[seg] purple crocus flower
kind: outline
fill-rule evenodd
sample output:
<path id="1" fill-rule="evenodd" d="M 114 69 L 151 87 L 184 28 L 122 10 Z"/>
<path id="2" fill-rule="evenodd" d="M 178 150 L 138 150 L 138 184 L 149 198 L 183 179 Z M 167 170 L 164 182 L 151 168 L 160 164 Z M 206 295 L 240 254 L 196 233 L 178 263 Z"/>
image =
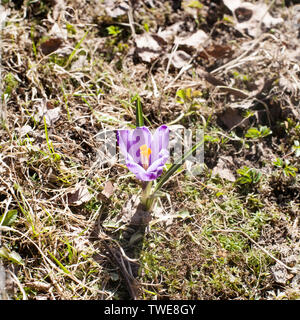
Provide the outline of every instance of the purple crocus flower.
<path id="1" fill-rule="evenodd" d="M 160 176 L 163 170 L 164 165 L 169 157 L 168 142 L 169 144 L 169 128 L 165 125 L 161 125 L 155 132 L 153 136 L 147 127 L 138 127 L 133 130 L 118 130 L 117 134 L 120 150 L 125 158 L 126 164 L 129 170 L 136 175 L 137 178 L 143 181 L 149 181 L 154 180 Z"/>

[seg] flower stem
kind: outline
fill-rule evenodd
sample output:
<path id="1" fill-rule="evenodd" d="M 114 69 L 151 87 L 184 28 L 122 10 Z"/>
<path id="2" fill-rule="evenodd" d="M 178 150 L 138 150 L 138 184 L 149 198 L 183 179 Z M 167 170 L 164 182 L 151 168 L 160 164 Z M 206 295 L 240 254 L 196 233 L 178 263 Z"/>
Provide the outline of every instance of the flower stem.
<path id="1" fill-rule="evenodd" d="M 151 190 L 153 181 L 149 181 L 143 186 L 143 190 L 141 196 L 141 203 L 145 206 L 145 210 L 148 211 L 150 211 L 153 203 L 153 199 L 154 198 L 150 197 L 151 193 Z"/>

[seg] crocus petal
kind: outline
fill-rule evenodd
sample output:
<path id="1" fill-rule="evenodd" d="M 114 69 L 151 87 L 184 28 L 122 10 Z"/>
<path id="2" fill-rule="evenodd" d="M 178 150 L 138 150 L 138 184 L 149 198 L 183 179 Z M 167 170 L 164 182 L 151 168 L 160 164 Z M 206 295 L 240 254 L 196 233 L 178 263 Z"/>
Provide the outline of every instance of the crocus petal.
<path id="1" fill-rule="evenodd" d="M 168 150 L 169 136 L 169 129 L 166 125 L 162 125 L 156 130 L 152 138 L 151 144 L 150 147 L 152 151 L 150 158 L 150 164 L 154 163 L 159 157 L 159 153 L 160 153 L 162 149 Z"/>
<path id="2" fill-rule="evenodd" d="M 151 139 L 152 137 L 151 133 L 147 127 L 139 127 L 135 129 L 134 129 L 131 137 L 132 141 L 129 143 L 128 154 L 133 158 L 135 162 L 141 164 L 140 157 L 140 147 L 143 145 L 147 145 L 148 147 L 151 143 Z"/>
<path id="3" fill-rule="evenodd" d="M 156 177 L 156 173 L 149 172 L 144 170 L 144 168 L 138 164 L 134 162 L 127 161 L 126 164 L 129 170 L 136 175 L 136 178 L 143 181 L 148 181 L 155 180 L 157 176 Z"/>
<path id="4" fill-rule="evenodd" d="M 152 173 L 147 171 L 140 165 L 134 161 L 130 155 L 127 157 L 126 164 L 127 168 L 133 173 L 136 175 L 137 179 L 144 181 L 150 181 L 156 179 L 156 175 Z"/>
<path id="5" fill-rule="evenodd" d="M 132 141 L 132 130 L 118 130 L 117 133 L 117 139 L 119 147 L 121 152 L 124 155 L 125 159 L 128 153 L 128 150 L 130 146 L 130 141 Z"/>
<path id="6" fill-rule="evenodd" d="M 169 153 L 167 150 L 163 149 L 159 155 L 159 158 L 146 170 L 141 166 L 134 161 L 130 155 L 127 157 L 126 164 L 127 168 L 133 173 L 135 174 L 137 178 L 143 181 L 149 181 L 157 179 L 161 174 L 162 174 L 164 165 L 168 159 L 169 157 Z"/>
<path id="7" fill-rule="evenodd" d="M 140 164 L 140 147 L 145 144 L 148 146 L 151 144 L 151 137 L 152 137 L 151 133 L 148 128 L 144 127 L 139 127 L 133 130 L 118 130 L 117 132 L 117 136 L 120 149 L 125 158 L 130 154 L 134 161 Z"/>
<path id="8" fill-rule="evenodd" d="M 169 157 L 169 151 L 166 149 L 162 149 L 158 155 L 158 159 L 151 164 L 147 170 L 147 172 L 153 172 L 162 170 Z M 161 173 L 157 176 L 158 177 Z"/>

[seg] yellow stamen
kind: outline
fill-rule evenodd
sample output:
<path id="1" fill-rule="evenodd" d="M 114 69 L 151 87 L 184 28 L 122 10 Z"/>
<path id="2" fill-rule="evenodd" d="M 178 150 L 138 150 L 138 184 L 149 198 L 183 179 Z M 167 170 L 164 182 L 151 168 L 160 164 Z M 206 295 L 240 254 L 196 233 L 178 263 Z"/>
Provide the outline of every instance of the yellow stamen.
<path id="1" fill-rule="evenodd" d="M 151 152 L 152 152 L 150 148 L 148 148 L 146 144 L 145 144 L 140 147 L 141 161 L 143 166 L 145 170 L 147 170 L 149 166 L 149 159 Z"/>

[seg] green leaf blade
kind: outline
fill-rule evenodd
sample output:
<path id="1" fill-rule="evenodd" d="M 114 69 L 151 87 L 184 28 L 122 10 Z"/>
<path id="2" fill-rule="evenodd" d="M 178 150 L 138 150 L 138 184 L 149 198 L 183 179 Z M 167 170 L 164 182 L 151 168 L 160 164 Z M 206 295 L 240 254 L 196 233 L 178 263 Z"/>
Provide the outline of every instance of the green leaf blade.
<path id="1" fill-rule="evenodd" d="M 17 210 L 11 210 L 7 212 L 7 213 L 0 216 L 0 225 L 5 226 L 9 226 L 13 224 L 16 221 L 18 212 Z"/>
<path id="2" fill-rule="evenodd" d="M 186 153 L 171 166 L 167 171 L 161 178 L 155 188 L 154 193 L 158 191 L 169 179 L 176 171 L 182 167 L 187 158 L 195 152 L 199 147 L 203 145 L 204 140 L 203 139 L 195 145 Z"/>
<path id="3" fill-rule="evenodd" d="M 144 125 L 144 121 L 142 107 L 140 99 L 141 98 L 137 95 L 134 99 L 136 102 L 136 126 L 139 127 L 145 126 Z"/>

